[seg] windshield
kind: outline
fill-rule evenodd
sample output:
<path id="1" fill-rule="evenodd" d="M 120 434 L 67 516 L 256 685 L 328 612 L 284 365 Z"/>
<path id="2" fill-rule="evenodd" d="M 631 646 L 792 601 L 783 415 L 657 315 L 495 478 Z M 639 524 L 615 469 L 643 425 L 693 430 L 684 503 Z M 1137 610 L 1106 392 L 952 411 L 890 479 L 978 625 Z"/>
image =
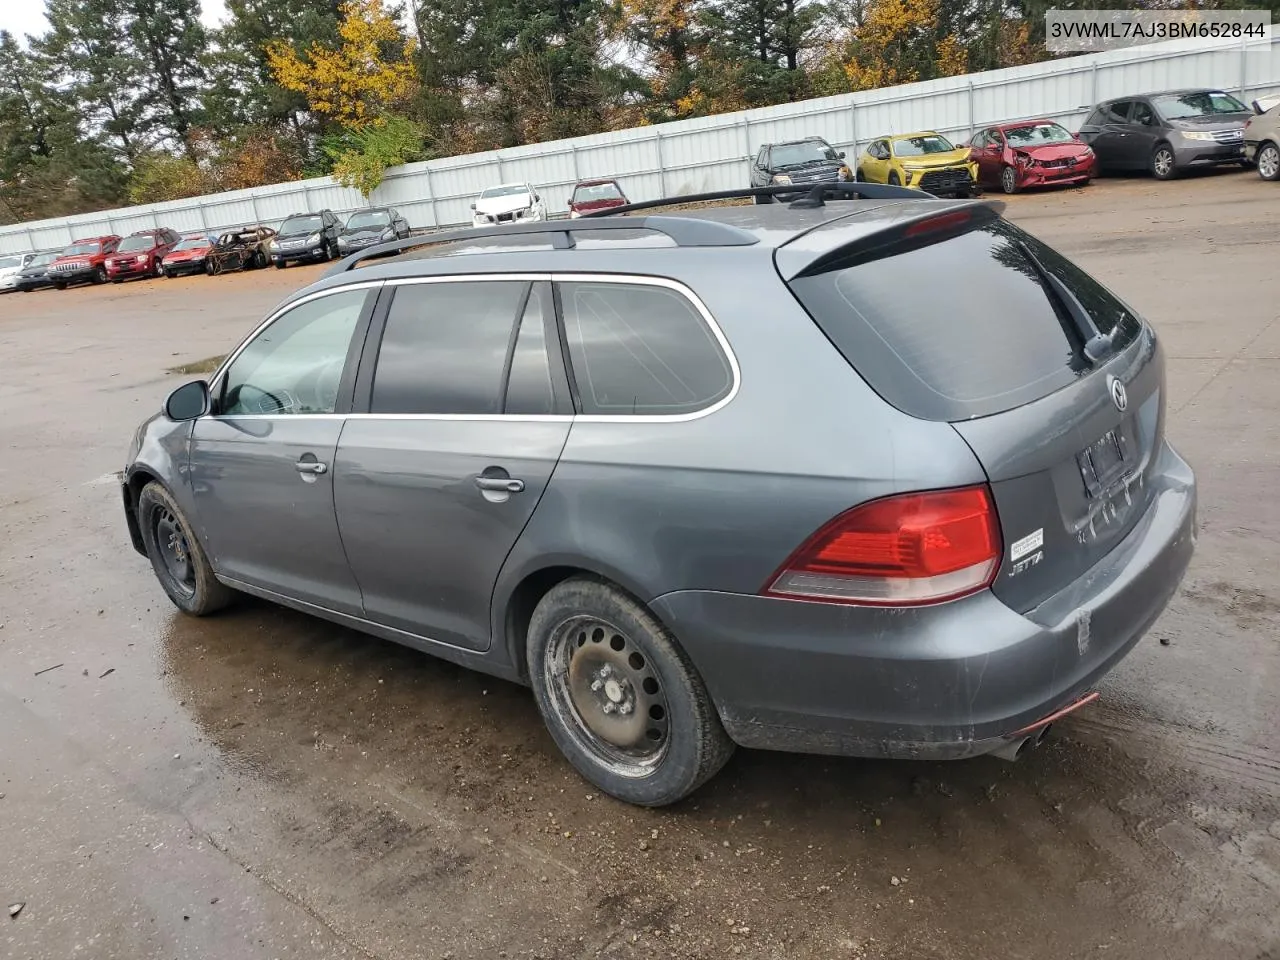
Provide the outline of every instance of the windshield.
<path id="1" fill-rule="evenodd" d="M 487 199 L 523 195 L 527 195 L 530 191 L 526 185 L 518 184 L 513 185 L 505 185 L 489 188 L 483 191 L 481 195 L 481 199 Z"/>
<path id="2" fill-rule="evenodd" d="M 96 254 L 100 248 L 100 243 L 97 241 L 91 241 L 73 244 L 65 249 L 61 255 L 67 257 Z"/>
<path id="3" fill-rule="evenodd" d="M 1031 125 L 1005 129 L 1004 133 L 1010 145 L 1015 147 L 1072 142 L 1074 138 L 1065 128 L 1056 123 L 1040 123 Z"/>
<path id="4" fill-rule="evenodd" d="M 354 230 L 371 229 L 388 226 L 390 222 L 390 214 L 384 210 L 374 210 L 352 214 L 345 225 L 348 231 Z"/>
<path id="5" fill-rule="evenodd" d="M 15 268 L 21 266 L 21 258 L 14 256 L 10 256 L 8 257 L 0 257 L 0 270 Z"/>
<path id="6" fill-rule="evenodd" d="M 31 260 L 28 266 L 43 266 L 52 262 L 59 255 L 56 253 L 44 253 L 38 255 Z"/>
<path id="7" fill-rule="evenodd" d="M 279 231 L 279 236 L 298 236 L 320 231 L 323 225 L 322 216 L 316 215 L 290 218 L 283 222 Z"/>
<path id="8" fill-rule="evenodd" d="M 893 154 L 899 157 L 912 157 L 949 152 L 955 149 L 946 138 L 936 134 L 931 134 L 922 136 L 893 141 Z"/>
<path id="9" fill-rule="evenodd" d="M 799 143 L 775 145 L 771 150 L 771 163 L 774 168 L 779 168 L 818 162 L 831 162 L 839 159 L 835 150 L 819 140 Z"/>
<path id="10" fill-rule="evenodd" d="M 122 241 L 116 252 L 124 252 L 149 250 L 156 244 L 153 235 L 147 235 L 131 236 Z"/>
<path id="11" fill-rule="evenodd" d="M 1234 97 L 1224 92 L 1216 91 L 1202 91 L 1188 93 L 1155 97 L 1154 102 L 1161 115 L 1166 119 L 1180 119 L 1205 117 L 1248 112 L 1248 108 Z"/>
<path id="12" fill-rule="evenodd" d="M 209 238 L 204 237 L 185 238 L 173 249 L 178 250 L 187 250 L 211 247 L 211 242 Z"/>
<path id="13" fill-rule="evenodd" d="M 584 185 L 579 186 L 575 189 L 573 201 L 577 203 L 584 203 L 624 199 L 618 187 L 613 182 L 600 184 Z"/>

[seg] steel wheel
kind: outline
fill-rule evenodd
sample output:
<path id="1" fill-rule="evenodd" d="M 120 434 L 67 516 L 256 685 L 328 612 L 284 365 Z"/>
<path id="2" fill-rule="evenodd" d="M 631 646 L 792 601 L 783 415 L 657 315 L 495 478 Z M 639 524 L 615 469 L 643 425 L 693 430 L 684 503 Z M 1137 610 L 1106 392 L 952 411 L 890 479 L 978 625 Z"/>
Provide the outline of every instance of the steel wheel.
<path id="1" fill-rule="evenodd" d="M 1280 149 L 1274 143 L 1266 143 L 1257 154 L 1257 167 L 1259 175 L 1263 180 L 1274 181 L 1280 178 Z"/>
<path id="2" fill-rule="evenodd" d="M 1017 192 L 1018 188 L 1018 182 L 1017 173 L 1013 167 L 1005 166 L 1001 172 L 1001 187 L 1005 194 L 1013 194 Z"/>
<path id="3" fill-rule="evenodd" d="M 161 260 L 155 259 L 153 266 L 153 275 L 158 278 L 164 275 L 165 271 Z"/>
<path id="4" fill-rule="evenodd" d="M 663 758 L 669 746 L 669 706 L 658 676 L 643 654 L 621 629 L 594 616 L 577 616 L 564 621 L 552 633 L 544 663 L 546 686 L 554 712 L 580 748 L 616 775 L 631 778 L 645 777 Z"/>
<path id="5" fill-rule="evenodd" d="M 194 596 L 196 588 L 195 583 L 195 569 L 190 556 L 190 547 L 186 532 L 181 522 L 169 508 L 160 505 L 153 513 L 154 536 L 164 568 L 178 588 L 187 595 Z"/>
<path id="6" fill-rule="evenodd" d="M 1151 165 L 1153 174 L 1160 180 L 1172 179 L 1176 171 L 1174 152 L 1167 146 L 1159 146 L 1152 155 Z"/>

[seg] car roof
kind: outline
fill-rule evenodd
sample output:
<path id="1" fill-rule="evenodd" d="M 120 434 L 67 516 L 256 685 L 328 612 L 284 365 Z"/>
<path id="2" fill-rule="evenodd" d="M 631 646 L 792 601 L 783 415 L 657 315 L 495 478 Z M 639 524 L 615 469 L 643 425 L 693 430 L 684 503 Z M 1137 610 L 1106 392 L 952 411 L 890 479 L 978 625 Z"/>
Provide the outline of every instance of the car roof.
<path id="1" fill-rule="evenodd" d="M 1042 124 L 1051 124 L 1062 126 L 1058 121 L 1048 118 L 1039 118 L 994 124 L 982 129 L 997 129 L 1001 130 L 1014 129 L 1027 126 L 1032 126 Z"/>
<path id="2" fill-rule="evenodd" d="M 357 269 L 332 271 L 288 299 L 353 282 L 374 282 L 415 277 L 563 272 L 644 273 L 694 281 L 706 257 L 734 257 L 739 264 L 755 259 L 773 264 L 784 279 L 790 279 L 827 254 L 896 225 L 966 207 L 995 206 L 998 211 L 1004 204 L 972 200 L 940 200 L 923 195 L 918 199 L 837 200 L 815 208 L 741 205 L 680 211 L 653 217 L 655 223 L 677 219 L 700 220 L 733 228 L 732 235 L 748 237 L 745 242 L 680 247 L 637 217 L 635 232 L 624 228 L 592 233 L 589 220 L 572 221 L 575 246 L 568 249 L 553 248 L 553 230 L 526 233 L 471 231 L 462 239 L 435 246 L 422 246 L 379 261 L 364 261 Z M 636 257 L 639 249 L 646 250 L 643 262 Z"/>
<path id="3" fill-rule="evenodd" d="M 103 235 L 73 239 L 69 245 L 73 245 L 97 241 L 102 241 L 114 239 L 120 239 L 119 235 L 111 234 Z"/>
<path id="4" fill-rule="evenodd" d="M 489 190 L 513 187 L 518 187 L 528 189 L 531 185 L 527 182 L 520 181 L 522 182 L 508 182 L 492 185 L 483 189 L 482 192 Z"/>
<path id="5" fill-rule="evenodd" d="M 817 136 L 811 136 L 792 140 L 780 141 L 764 144 L 769 147 L 801 144 L 815 142 L 826 144 L 829 143 L 823 137 Z"/>
<path id="6" fill-rule="evenodd" d="M 887 136 L 876 139 L 886 139 L 890 141 L 895 141 L 926 136 L 942 136 L 937 131 L 931 130 L 925 130 L 908 133 Z"/>
<path id="7" fill-rule="evenodd" d="M 577 181 L 575 187 L 587 186 L 604 185 L 611 184 L 617 186 L 619 182 L 614 178 L 595 178 Z"/>
<path id="8" fill-rule="evenodd" d="M 1137 99 L 1198 93 L 1226 93 L 1235 96 L 1222 87 L 1192 87 L 1144 92 L 1115 97 L 1102 101 L 1098 105 L 1105 105 L 1117 102 Z"/>
<path id="9" fill-rule="evenodd" d="M 388 205 L 378 205 L 355 209 L 348 216 L 353 216 L 360 213 L 364 213 L 384 211 L 390 212 L 391 207 Z"/>

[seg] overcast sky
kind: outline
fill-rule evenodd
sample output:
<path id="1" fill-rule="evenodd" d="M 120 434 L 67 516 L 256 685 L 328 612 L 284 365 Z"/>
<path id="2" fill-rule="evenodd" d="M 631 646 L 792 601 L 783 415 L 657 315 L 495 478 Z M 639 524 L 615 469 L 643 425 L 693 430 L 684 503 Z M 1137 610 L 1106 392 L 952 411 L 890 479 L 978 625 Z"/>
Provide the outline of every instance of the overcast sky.
<path id="1" fill-rule="evenodd" d="M 44 16 L 45 0 L 0 0 L 0 29 L 5 29 L 19 37 L 29 34 L 40 34 L 48 27 Z M 225 14 L 224 0 L 202 0 L 202 20 L 208 25 L 215 25 Z"/>

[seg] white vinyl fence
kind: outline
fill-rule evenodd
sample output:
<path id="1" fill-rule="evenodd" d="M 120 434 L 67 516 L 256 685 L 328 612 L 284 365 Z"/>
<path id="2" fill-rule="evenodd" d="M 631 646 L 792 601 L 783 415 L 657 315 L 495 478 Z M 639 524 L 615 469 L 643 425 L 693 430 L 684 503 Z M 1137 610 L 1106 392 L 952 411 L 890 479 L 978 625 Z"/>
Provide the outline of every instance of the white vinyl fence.
<path id="1" fill-rule="evenodd" d="M 504 181 L 527 181 L 540 191 L 553 215 L 564 212 L 573 183 L 587 177 L 617 177 L 632 201 L 747 186 L 749 161 L 762 143 L 818 135 L 853 155 L 869 140 L 887 134 L 934 129 L 962 141 L 983 126 L 1012 119 L 1048 117 L 1075 129 L 1096 102 L 1116 96 L 1183 87 L 1215 87 L 1237 93 L 1245 102 L 1280 89 L 1280 32 L 1266 39 L 1245 45 L 1236 40 L 1184 42 L 1114 51 L 715 116 L 413 164 L 391 169 L 370 202 L 398 207 L 417 230 L 469 223 L 469 204 L 483 188 Z M 77 238 L 167 226 L 180 231 L 210 231 L 251 223 L 275 224 L 292 213 L 328 207 L 340 215 L 364 205 L 358 192 L 321 177 L 190 199 L 0 227 L 0 253 L 61 248 Z"/>

